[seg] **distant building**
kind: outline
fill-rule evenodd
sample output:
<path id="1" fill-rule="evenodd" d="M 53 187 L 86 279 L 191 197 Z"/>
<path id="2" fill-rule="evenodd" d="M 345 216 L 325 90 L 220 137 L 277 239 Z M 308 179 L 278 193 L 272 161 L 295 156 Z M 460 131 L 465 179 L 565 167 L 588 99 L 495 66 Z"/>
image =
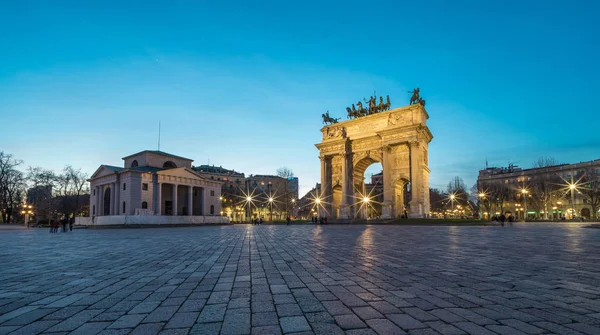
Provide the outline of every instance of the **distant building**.
<path id="1" fill-rule="evenodd" d="M 557 220 L 563 217 L 568 219 L 580 217 L 591 218 L 595 205 L 585 193 L 591 188 L 600 188 L 600 159 L 592 161 L 570 164 L 560 164 L 546 167 L 525 169 L 512 165 L 505 167 L 490 167 L 479 171 L 477 186 L 479 191 L 485 194 L 484 198 L 479 201 L 485 204 L 490 203 L 491 215 L 499 214 L 506 212 L 521 219 L 545 218 Z M 547 201 L 535 200 L 543 195 L 547 193 Z M 573 191 L 573 197 L 571 197 L 570 184 L 576 185 Z"/>
<path id="2" fill-rule="evenodd" d="M 211 180 L 215 180 L 222 183 L 221 190 L 221 195 L 219 199 L 221 203 L 221 215 L 229 217 L 232 222 L 240 222 L 244 220 L 244 214 L 243 203 L 244 199 L 245 177 L 244 173 L 226 169 L 221 166 L 207 165 L 193 166 L 192 168 L 195 172 L 204 177 Z"/>
<path id="3" fill-rule="evenodd" d="M 369 201 L 365 203 L 363 201 L 363 207 L 366 212 L 366 218 L 377 218 L 381 215 L 382 205 L 384 199 L 383 195 L 384 191 L 383 178 L 383 172 L 371 175 L 371 182 L 366 184 L 365 185 L 366 194 L 365 195 Z M 359 201 L 362 199 L 358 199 L 355 201 Z"/>
<path id="4" fill-rule="evenodd" d="M 321 183 L 316 183 L 315 187 L 310 190 L 303 196 L 297 201 L 296 208 L 297 216 L 304 219 L 308 219 L 319 214 L 315 205 L 315 199 L 321 195 Z"/>
<path id="5" fill-rule="evenodd" d="M 127 216 L 172 216 L 178 218 L 166 219 L 159 222 L 178 223 L 223 223 L 225 220 L 206 219 L 206 217 L 220 216 L 220 209 L 221 181 L 209 179 L 199 174 L 192 169 L 193 160 L 160 151 L 146 150 L 123 158 L 123 167 L 101 165 L 89 179 L 91 192 L 90 205 L 90 215 L 95 218 L 94 224 L 119 224 L 136 222 L 135 217 L 127 219 Z M 140 220 L 140 223 L 154 222 L 152 218 Z"/>
<path id="6" fill-rule="evenodd" d="M 246 180 L 246 192 L 254 197 L 250 214 L 246 208 L 246 214 L 255 217 L 261 217 L 265 220 L 285 220 L 285 217 L 292 214 L 291 210 L 295 205 L 298 195 L 298 178 L 284 178 L 273 175 L 250 175 Z"/>

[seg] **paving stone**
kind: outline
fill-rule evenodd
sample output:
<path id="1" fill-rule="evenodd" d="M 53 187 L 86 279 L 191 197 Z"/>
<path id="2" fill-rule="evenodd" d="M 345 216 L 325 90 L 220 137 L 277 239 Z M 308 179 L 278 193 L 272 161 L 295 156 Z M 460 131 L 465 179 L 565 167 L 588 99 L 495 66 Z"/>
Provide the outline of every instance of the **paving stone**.
<path id="1" fill-rule="evenodd" d="M 124 315 L 118 319 L 108 326 L 109 329 L 132 328 L 134 328 L 138 326 L 147 315 L 148 314 L 130 314 L 128 315 Z"/>
<path id="2" fill-rule="evenodd" d="M 356 315 L 352 314 L 348 315 L 339 315 L 334 317 L 336 322 L 342 329 L 346 330 L 350 329 L 363 328 L 367 328 L 366 324 L 362 321 Z"/>
<path id="3" fill-rule="evenodd" d="M 303 313 L 301 309 L 300 310 L 300 306 L 294 303 L 295 304 L 285 304 L 277 305 L 276 307 L 277 313 L 279 317 L 292 316 L 296 316 L 303 315 Z"/>
<path id="4" fill-rule="evenodd" d="M 205 323 L 222 322 L 224 318 L 227 304 L 220 304 L 216 305 L 206 305 L 200 314 L 197 323 Z"/>
<path id="5" fill-rule="evenodd" d="M 222 325 L 222 322 L 217 322 L 215 323 L 205 323 L 195 324 L 191 329 L 189 334 L 192 335 L 216 335 L 220 334 L 221 329 Z"/>
<path id="6" fill-rule="evenodd" d="M 134 335 L 154 335 L 159 333 L 164 326 L 164 323 L 144 323 L 146 324 L 141 324 L 134 328 L 133 331 L 129 334 Z"/>
<path id="7" fill-rule="evenodd" d="M 252 328 L 256 327 L 272 325 L 278 325 L 279 323 L 279 319 L 277 313 L 273 312 L 263 312 L 259 313 L 253 313 L 251 317 L 252 319 Z"/>
<path id="8" fill-rule="evenodd" d="M 111 324 L 111 322 L 90 322 L 84 324 L 69 334 L 72 335 L 94 335 L 99 333 Z"/>
<path id="9" fill-rule="evenodd" d="M 223 324 L 221 331 L 222 334 L 249 334 L 251 330 L 251 316 L 250 312 L 239 312 L 243 310 L 237 309 L 233 309 L 226 312 Z"/>
<path id="10" fill-rule="evenodd" d="M 474 323 L 470 322 L 459 322 L 452 325 L 463 330 L 469 334 L 488 335 L 494 335 L 495 333 L 484 328 Z"/>
<path id="11" fill-rule="evenodd" d="M 371 319 L 366 321 L 369 327 L 376 331 L 379 335 L 389 335 L 406 334 L 406 332 L 399 328 L 394 323 L 387 319 Z"/>
<path id="12" fill-rule="evenodd" d="M 252 327 L 251 332 L 252 335 L 277 335 L 282 334 L 281 329 L 278 324 L 277 326 L 266 326 Z"/>
<path id="13" fill-rule="evenodd" d="M 154 310 L 144 318 L 143 323 L 152 323 L 165 322 L 169 320 L 175 313 L 178 309 L 178 307 L 176 306 L 167 306 L 163 307 L 159 307 Z"/>
<path id="14" fill-rule="evenodd" d="M 279 319 L 280 326 L 284 334 L 289 333 L 293 333 L 306 331 L 310 331 L 311 329 L 305 317 L 303 316 L 293 316 L 289 317 L 283 317 Z"/>
<path id="15" fill-rule="evenodd" d="M 346 334 L 344 332 L 338 325 L 325 323 L 317 323 L 315 324 L 311 324 L 314 334 L 319 335 L 342 335 Z"/>
<path id="16" fill-rule="evenodd" d="M 523 332 L 527 334 L 540 334 L 545 332 L 544 330 L 529 324 L 516 319 L 506 319 L 504 320 L 500 320 L 500 323 L 511 327 Z"/>
<path id="17" fill-rule="evenodd" d="M 371 307 L 354 307 L 352 311 L 362 319 L 364 320 L 375 319 L 382 319 L 383 315 Z"/>

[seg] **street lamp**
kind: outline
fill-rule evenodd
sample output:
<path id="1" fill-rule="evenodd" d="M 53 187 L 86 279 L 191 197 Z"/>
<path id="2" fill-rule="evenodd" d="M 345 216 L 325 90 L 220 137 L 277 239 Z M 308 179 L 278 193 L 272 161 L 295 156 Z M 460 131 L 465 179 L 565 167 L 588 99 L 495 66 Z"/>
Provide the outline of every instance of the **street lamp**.
<path id="1" fill-rule="evenodd" d="M 251 206 L 252 198 L 251 196 L 247 196 L 246 200 L 248 205 L 248 217 L 250 222 L 252 218 L 251 216 L 252 212 L 251 214 Z"/>
<path id="2" fill-rule="evenodd" d="M 577 186 L 573 183 L 569 184 L 569 186 L 571 194 L 571 203 L 572 215 L 572 219 L 576 219 L 575 218 L 576 213 L 575 208 L 574 193 Z"/>
<path id="3" fill-rule="evenodd" d="M 485 198 L 485 194 L 484 192 L 480 192 L 478 195 L 479 199 L 480 197 L 480 201 L 483 205 L 484 204 Z M 483 219 L 482 210 L 481 212 L 481 207 L 480 205 L 479 212 L 480 219 Z"/>
<path id="4" fill-rule="evenodd" d="M 268 200 L 270 208 L 270 221 L 272 221 L 272 205 L 274 200 L 273 197 L 269 197 Z"/>
<path id="5" fill-rule="evenodd" d="M 25 216 L 24 220 L 25 219 L 24 223 L 27 228 L 29 225 L 29 215 L 32 215 L 33 213 L 33 209 L 32 205 L 30 205 L 24 204 L 21 213 Z"/>
<path id="6" fill-rule="evenodd" d="M 454 216 L 454 201 L 456 198 L 457 197 L 453 194 L 450 195 L 450 196 L 452 207 L 452 212 Z"/>
<path id="7" fill-rule="evenodd" d="M 524 216 L 523 220 L 526 221 L 527 211 L 527 194 L 529 193 L 527 189 L 522 189 L 521 192 L 524 198 Z"/>

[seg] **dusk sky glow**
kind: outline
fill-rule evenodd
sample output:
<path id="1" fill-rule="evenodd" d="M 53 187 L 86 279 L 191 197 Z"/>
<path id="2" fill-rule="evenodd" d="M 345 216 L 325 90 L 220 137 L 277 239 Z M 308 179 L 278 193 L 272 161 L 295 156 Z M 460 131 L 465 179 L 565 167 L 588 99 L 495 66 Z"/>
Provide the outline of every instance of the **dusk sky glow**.
<path id="1" fill-rule="evenodd" d="M 408 105 L 411 89 L 420 86 L 430 118 L 428 124 L 434 137 L 429 148 L 432 187 L 443 188 L 453 176 L 460 175 L 471 188 L 486 160 L 496 166 L 512 163 L 528 168 L 538 156 L 552 156 L 560 163 L 600 159 L 599 110 L 594 101 L 600 91 L 599 3 L 595 1 L 510 1 L 437 1 L 415 2 L 387 1 L 298 1 L 226 1 L 16 1 L 0 4 L 0 117 L 0 150 L 24 161 L 23 170 L 32 165 L 59 170 L 68 164 L 92 174 L 101 164 L 122 165 L 122 157 L 146 149 L 156 150 L 159 120 L 162 128 L 161 150 L 195 160 L 194 165 L 209 163 L 249 174 L 275 174 L 278 167 L 287 166 L 299 177 L 301 196 L 320 180 L 319 152 L 313 145 L 321 141 L 322 112 L 346 120 L 346 107 L 374 93 L 391 96 L 392 108 Z"/>

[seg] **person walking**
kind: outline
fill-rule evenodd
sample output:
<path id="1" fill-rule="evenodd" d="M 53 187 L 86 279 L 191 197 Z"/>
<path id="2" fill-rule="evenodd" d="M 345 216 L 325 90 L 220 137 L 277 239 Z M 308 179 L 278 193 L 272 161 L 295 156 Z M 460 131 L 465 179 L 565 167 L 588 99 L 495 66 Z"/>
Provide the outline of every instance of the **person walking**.
<path id="1" fill-rule="evenodd" d="M 289 216 L 287 216 L 286 219 L 286 225 L 289 225 L 290 224 L 290 220 L 291 220 Z"/>

